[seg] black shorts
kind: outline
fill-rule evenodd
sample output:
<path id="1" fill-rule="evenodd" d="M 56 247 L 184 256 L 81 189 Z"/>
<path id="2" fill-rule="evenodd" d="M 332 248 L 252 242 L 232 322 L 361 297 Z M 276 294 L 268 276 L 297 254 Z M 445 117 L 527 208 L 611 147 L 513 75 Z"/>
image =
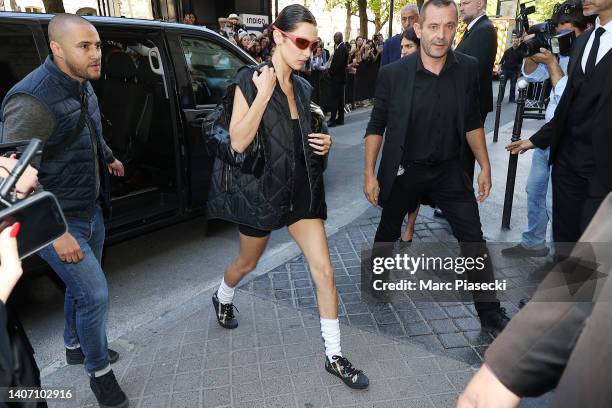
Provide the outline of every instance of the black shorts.
<path id="1" fill-rule="evenodd" d="M 310 198 L 310 189 L 307 187 L 303 187 L 309 185 L 308 176 L 306 171 L 305 164 L 301 161 L 296 161 L 295 178 L 293 196 L 293 207 L 289 214 L 285 225 L 289 226 L 303 219 L 318 219 L 321 217 L 311 214 L 309 208 Z M 244 235 L 252 237 L 267 237 L 272 231 L 263 230 L 244 225 L 239 225 L 239 232 Z"/>
<path id="2" fill-rule="evenodd" d="M 272 231 L 262 230 L 256 228 L 241 224 L 240 223 L 238 227 L 240 233 L 247 236 L 259 238 L 268 236 Z M 301 220 L 306 219 L 319 219 L 320 217 L 311 216 L 293 217 L 290 213 L 290 218 L 286 225 L 289 226 Z"/>

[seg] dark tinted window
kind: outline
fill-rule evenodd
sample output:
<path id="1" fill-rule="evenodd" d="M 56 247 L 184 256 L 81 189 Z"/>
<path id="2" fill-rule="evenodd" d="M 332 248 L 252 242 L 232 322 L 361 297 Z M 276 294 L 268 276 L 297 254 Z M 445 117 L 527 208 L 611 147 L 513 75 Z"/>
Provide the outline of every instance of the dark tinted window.
<path id="1" fill-rule="evenodd" d="M 223 95 L 227 86 L 235 74 L 237 70 L 245 64 L 239 57 L 231 52 L 231 50 L 213 42 L 207 41 L 202 39 L 186 38 L 182 38 L 182 44 L 187 66 L 191 79 L 196 105 L 200 105 L 217 104 Z"/>
<path id="2" fill-rule="evenodd" d="M 12 86 L 40 65 L 40 61 L 31 30 L 26 25 L 6 24 L 0 23 L 0 102 Z"/>

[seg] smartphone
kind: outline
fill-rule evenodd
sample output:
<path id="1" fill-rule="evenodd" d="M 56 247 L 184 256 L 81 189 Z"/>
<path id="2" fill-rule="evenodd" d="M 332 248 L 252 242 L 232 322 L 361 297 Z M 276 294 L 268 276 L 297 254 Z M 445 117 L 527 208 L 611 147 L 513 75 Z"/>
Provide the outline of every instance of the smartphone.
<path id="1" fill-rule="evenodd" d="M 5 207 L 0 210 L 0 232 L 16 222 L 20 222 L 21 228 L 17 241 L 20 258 L 24 259 L 37 252 L 57 239 L 67 232 L 67 226 L 65 218 L 56 198 L 52 193 L 44 191 L 32 195 L 9 207 Z"/>

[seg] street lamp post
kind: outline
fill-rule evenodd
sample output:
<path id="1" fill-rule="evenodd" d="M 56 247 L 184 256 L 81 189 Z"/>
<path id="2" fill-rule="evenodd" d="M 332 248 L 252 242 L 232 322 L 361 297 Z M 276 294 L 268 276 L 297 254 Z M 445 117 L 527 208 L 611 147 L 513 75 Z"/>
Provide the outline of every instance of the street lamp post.
<path id="1" fill-rule="evenodd" d="M 494 128 L 494 133 L 493 142 L 498 142 L 498 137 L 500 121 L 501 108 L 505 94 L 505 90 L 506 84 L 507 79 L 502 72 L 499 76 L 499 89 L 497 101 L 495 121 Z"/>
<path id="2" fill-rule="evenodd" d="M 505 195 L 502 219 L 502 229 L 510 229 L 510 223 L 512 208 L 518 158 L 518 154 L 514 154 L 510 153 L 509 158 Z M 520 140 L 526 94 L 528 83 L 522 79 L 518 83 L 519 93 L 513 130 L 511 141 L 514 142 Z"/>

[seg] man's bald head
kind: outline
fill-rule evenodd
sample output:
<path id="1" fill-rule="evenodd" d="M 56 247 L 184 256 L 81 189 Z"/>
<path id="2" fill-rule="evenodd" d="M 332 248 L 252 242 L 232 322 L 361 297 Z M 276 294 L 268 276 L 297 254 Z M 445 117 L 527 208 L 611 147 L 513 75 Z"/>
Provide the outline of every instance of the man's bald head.
<path id="1" fill-rule="evenodd" d="M 93 28 L 93 25 L 83 17 L 77 15 L 64 13 L 66 14 L 56 14 L 51 20 L 48 27 L 48 32 L 49 40 L 57 42 L 61 44 L 65 41 L 66 34 L 74 30 L 75 26 L 88 27 Z"/>
<path id="2" fill-rule="evenodd" d="M 86 80 L 94 80 L 99 79 L 100 75 L 101 59 L 101 42 L 96 28 L 88 21 L 82 17 L 71 14 L 57 14 L 50 22 L 48 29 L 49 39 L 54 61 L 59 69 L 74 79 L 82 82 Z"/>

